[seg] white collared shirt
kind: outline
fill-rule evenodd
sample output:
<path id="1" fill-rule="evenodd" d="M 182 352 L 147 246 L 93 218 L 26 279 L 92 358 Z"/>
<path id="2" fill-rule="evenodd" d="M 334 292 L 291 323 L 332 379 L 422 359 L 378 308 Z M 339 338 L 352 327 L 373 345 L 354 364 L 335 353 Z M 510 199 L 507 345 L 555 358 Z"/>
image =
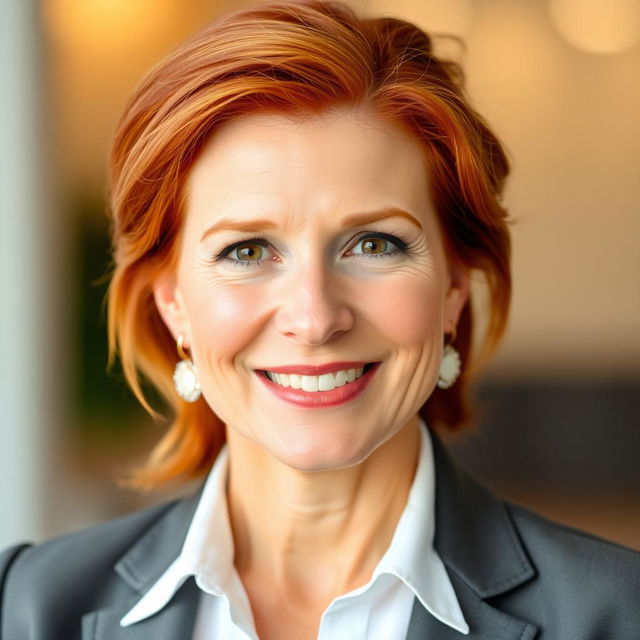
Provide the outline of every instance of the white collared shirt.
<path id="1" fill-rule="evenodd" d="M 416 472 L 406 505 L 396 527 L 390 546 L 380 560 L 367 584 L 334 599 L 322 614 L 317 639 L 322 640 L 405 640 L 415 597 L 436 618 L 462 634 L 469 634 L 469 629 L 442 561 L 433 546 L 435 527 L 435 472 L 431 438 L 425 423 L 420 419 L 420 451 Z M 202 592 L 192 640 L 223 638 L 227 640 L 258 640 L 248 597 L 233 564 L 234 552 L 233 539 L 228 516 L 226 493 L 228 453 L 224 446 L 210 472 L 180 554 L 159 579 L 121 620 L 121 626 L 128 626 L 153 615 L 167 605 L 179 588 L 191 575 Z"/>

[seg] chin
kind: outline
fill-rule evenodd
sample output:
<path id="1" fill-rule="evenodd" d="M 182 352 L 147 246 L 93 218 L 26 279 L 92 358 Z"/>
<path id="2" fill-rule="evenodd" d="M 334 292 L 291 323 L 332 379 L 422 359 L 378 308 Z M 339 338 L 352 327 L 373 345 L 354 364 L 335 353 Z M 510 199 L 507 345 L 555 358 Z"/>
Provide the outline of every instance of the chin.
<path id="1" fill-rule="evenodd" d="M 296 470 L 308 473 L 343 469 L 357 465 L 366 459 L 375 447 L 342 439 L 323 436 L 311 437 L 307 434 L 303 437 L 293 438 L 282 447 L 274 453 L 281 462 Z"/>

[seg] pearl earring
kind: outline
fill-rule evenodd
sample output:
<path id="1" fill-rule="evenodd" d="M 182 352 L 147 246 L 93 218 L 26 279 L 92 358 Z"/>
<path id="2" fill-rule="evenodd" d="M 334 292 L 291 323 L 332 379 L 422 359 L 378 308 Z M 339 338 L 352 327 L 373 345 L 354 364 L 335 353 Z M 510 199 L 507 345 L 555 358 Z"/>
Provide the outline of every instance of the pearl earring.
<path id="1" fill-rule="evenodd" d="M 437 386 L 442 389 L 446 389 L 452 386 L 459 376 L 461 369 L 461 362 L 459 353 L 452 345 L 456 337 L 456 330 L 454 326 L 451 335 L 450 342 L 445 345 L 441 362 Z"/>
<path id="2" fill-rule="evenodd" d="M 201 394 L 201 390 L 197 375 L 196 367 L 191 359 L 185 352 L 183 348 L 183 334 L 179 334 L 177 341 L 177 350 L 181 359 L 177 362 L 174 372 L 173 377 L 174 384 L 176 391 L 186 402 L 193 403 L 197 401 Z"/>

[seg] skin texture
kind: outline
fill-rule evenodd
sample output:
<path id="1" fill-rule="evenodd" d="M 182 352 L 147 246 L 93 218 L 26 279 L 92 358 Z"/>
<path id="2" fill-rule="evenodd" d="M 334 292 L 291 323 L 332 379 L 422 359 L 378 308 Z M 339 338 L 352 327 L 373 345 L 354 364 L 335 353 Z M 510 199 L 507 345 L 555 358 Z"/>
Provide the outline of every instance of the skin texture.
<path id="1" fill-rule="evenodd" d="M 428 174 L 419 143 L 402 130 L 364 110 L 336 110 L 301 121 L 279 115 L 255 114 L 229 123 L 217 130 L 194 165 L 187 184 L 188 198 L 177 271 L 160 275 L 155 285 L 156 305 L 175 338 L 182 332 L 195 364 L 206 401 L 226 425 L 230 457 L 229 508 L 236 549 L 235 563 L 251 600 L 260 637 L 270 637 L 269 620 L 277 619 L 280 638 L 288 624 L 300 634 L 305 623 L 312 638 L 323 609 L 337 596 L 366 582 L 389 543 L 406 501 L 415 470 L 418 439 L 417 411 L 435 387 L 445 334 L 454 327 L 468 295 L 468 274 L 448 263 L 428 187 Z M 365 391 L 345 405 L 313 409 L 290 406 L 267 390 L 254 371 L 289 364 L 320 364 L 346 360 L 382 363 Z M 242 221 L 266 217 L 276 228 L 249 232 L 227 230 L 206 232 L 223 218 Z M 346 229 L 342 220 L 353 213 L 375 212 L 392 207 L 408 212 L 414 221 L 398 215 Z M 250 260 L 246 266 L 215 259 L 229 244 L 259 236 L 267 246 L 248 243 L 229 253 L 226 258 Z M 389 235 L 409 245 L 404 253 Z"/>

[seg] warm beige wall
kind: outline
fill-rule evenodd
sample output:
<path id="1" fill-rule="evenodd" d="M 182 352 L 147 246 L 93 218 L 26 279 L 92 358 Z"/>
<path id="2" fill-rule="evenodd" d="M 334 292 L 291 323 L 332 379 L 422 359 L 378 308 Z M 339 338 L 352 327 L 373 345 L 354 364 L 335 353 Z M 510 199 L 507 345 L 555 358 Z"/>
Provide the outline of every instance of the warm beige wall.
<path id="1" fill-rule="evenodd" d="M 513 160 L 513 176 L 506 199 L 517 225 L 513 226 L 515 293 L 511 330 L 493 369 L 496 375 L 557 375 L 567 373 L 578 376 L 640 375 L 640 250 L 640 63 L 640 45 L 625 53 L 603 56 L 581 52 L 560 39 L 551 23 L 544 0 L 387 0 L 354 0 L 354 4 L 409 18 L 427 29 L 447 27 L 464 31 L 469 49 L 465 60 L 470 94 L 504 141 Z M 224 3 L 168 0 L 114 0 L 110 3 L 80 0 L 50 0 L 44 4 L 52 47 L 51 59 L 59 156 L 66 188 L 102 187 L 106 152 L 111 131 L 128 94 L 143 71 Z M 110 17 L 107 6 L 116 7 L 115 19 Z"/>
<path id="2" fill-rule="evenodd" d="M 544 374 L 567 370 L 573 374 L 600 375 L 606 372 L 640 371 L 640 89 L 640 45 L 625 54 L 602 56 L 581 52 L 563 41 L 551 25 L 544 2 L 493 0 L 478 4 L 477 17 L 469 38 L 469 88 L 482 110 L 489 115 L 510 150 L 514 169 L 506 203 L 519 223 L 513 228 L 515 288 L 512 328 L 501 359 L 505 372 L 534 370 Z"/>

